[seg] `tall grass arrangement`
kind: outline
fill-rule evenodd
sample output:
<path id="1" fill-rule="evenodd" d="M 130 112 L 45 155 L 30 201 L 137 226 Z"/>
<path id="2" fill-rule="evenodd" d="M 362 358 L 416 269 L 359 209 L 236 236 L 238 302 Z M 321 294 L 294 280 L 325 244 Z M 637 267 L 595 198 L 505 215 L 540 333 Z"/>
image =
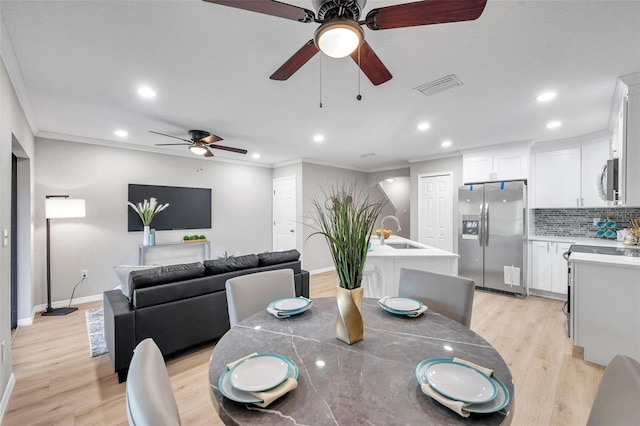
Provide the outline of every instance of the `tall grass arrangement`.
<path id="1" fill-rule="evenodd" d="M 369 239 L 379 215 L 387 200 L 372 200 L 365 191 L 354 184 L 349 185 L 343 184 L 331 186 L 326 190 L 323 189 L 324 201 L 316 198 L 312 201 L 314 213 L 313 219 L 315 232 L 310 235 L 323 235 L 326 240 L 334 262 L 339 281 L 339 286 L 349 290 L 361 287 L 363 271 L 368 249 Z"/>
<path id="2" fill-rule="evenodd" d="M 148 202 L 146 198 L 142 203 L 134 204 L 132 202 L 128 202 L 128 205 L 138 214 L 141 219 L 144 226 L 149 226 L 151 223 L 155 215 L 168 207 L 170 203 L 162 204 L 158 204 L 156 198 L 151 197 Z"/>

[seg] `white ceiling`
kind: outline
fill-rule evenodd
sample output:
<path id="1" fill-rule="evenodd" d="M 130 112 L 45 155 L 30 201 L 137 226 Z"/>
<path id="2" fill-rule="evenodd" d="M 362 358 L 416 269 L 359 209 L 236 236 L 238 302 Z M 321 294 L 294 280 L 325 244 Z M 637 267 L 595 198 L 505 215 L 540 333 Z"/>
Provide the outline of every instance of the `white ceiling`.
<path id="1" fill-rule="evenodd" d="M 3 41 L 3 57 L 9 57 L 7 45 L 15 51 L 15 62 L 6 60 L 25 107 L 39 136 L 133 147 L 180 155 L 191 155 L 185 146 L 156 148 L 154 143 L 169 143 L 173 140 L 149 133 L 148 129 L 187 138 L 188 129 L 203 129 L 224 137 L 222 144 L 249 149 L 248 156 L 215 150 L 216 159 L 242 159 L 251 163 L 273 165 L 301 159 L 369 171 L 406 166 L 409 162 L 481 146 L 522 141 L 538 142 L 578 136 L 607 129 L 617 76 L 640 71 L 640 1 L 539 1 L 489 0 L 481 17 L 474 21 L 378 31 L 365 30 L 365 37 L 394 77 L 382 86 L 373 86 L 349 58 L 333 59 L 318 54 L 287 81 L 270 81 L 269 76 L 312 36 L 316 26 L 194 0 L 166 1 L 32 1 L 0 0 L 0 11 L 9 39 Z M 412 88 L 454 73 L 465 85 L 427 97 Z M 139 84 L 151 85 L 159 93 L 155 100 L 141 100 L 135 93 Z M 535 104 L 534 96 L 551 88 L 559 97 L 547 104 Z M 373 8 L 406 1 L 368 0 L 364 13 Z M 283 0 L 313 10 L 311 0 Z M 564 123 L 559 129 L 547 130 L 544 125 L 553 119 Z M 423 120 L 432 124 L 427 132 L 419 132 L 415 126 Z M 116 128 L 128 130 L 126 141 L 113 136 Z M 326 135 L 323 144 L 312 141 L 315 133 Z M 439 143 L 449 138 L 454 144 L 446 150 Z M 356 101 L 359 83 L 363 100 Z M 260 152 L 258 161 L 250 156 Z"/>

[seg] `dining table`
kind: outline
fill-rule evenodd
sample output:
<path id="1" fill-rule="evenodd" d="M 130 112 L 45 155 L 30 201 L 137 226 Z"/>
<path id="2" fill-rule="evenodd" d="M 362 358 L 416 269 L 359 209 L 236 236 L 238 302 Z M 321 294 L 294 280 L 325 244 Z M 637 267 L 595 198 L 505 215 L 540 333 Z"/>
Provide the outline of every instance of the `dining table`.
<path id="1" fill-rule="evenodd" d="M 507 425 L 511 422 L 514 397 L 514 386 L 509 367 L 495 348 L 471 329 L 447 317 L 429 310 L 417 317 L 393 314 L 381 308 L 376 298 L 363 298 L 361 308 L 364 325 L 364 339 L 351 345 L 336 339 L 337 302 L 334 297 L 313 299 L 313 306 L 305 312 L 285 318 L 278 318 L 264 310 L 248 317 L 229 330 L 216 344 L 209 363 L 210 397 L 220 418 L 227 425 L 440 425 Z M 423 393 L 416 377 L 416 368 L 422 361 L 432 358 L 459 358 L 493 370 L 493 374 L 501 380 L 508 392 L 509 402 L 500 410 L 486 414 L 473 413 L 468 417 L 463 417 Z M 297 388 L 278 399 L 265 408 L 230 400 L 224 396 L 217 385 L 228 364 L 253 353 L 278 354 L 290 358 L 299 368 Z"/>

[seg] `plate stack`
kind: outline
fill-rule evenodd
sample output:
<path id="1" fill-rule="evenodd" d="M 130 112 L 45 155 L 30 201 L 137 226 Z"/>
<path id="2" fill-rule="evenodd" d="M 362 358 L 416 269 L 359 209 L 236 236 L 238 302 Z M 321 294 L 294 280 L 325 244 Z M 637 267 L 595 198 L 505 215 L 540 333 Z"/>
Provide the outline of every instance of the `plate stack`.
<path id="1" fill-rule="evenodd" d="M 285 385 L 291 378 L 297 387 L 298 367 L 294 361 L 287 357 L 279 354 L 262 353 L 248 356 L 232 364 L 231 368 L 226 368 L 219 378 L 218 387 L 221 393 L 230 400 L 242 403 L 253 403 L 257 405 L 267 402 L 267 397 L 274 396 L 267 404 L 296 387 L 284 389 L 280 392 L 278 388 Z"/>
<path id="2" fill-rule="evenodd" d="M 285 298 L 276 300 L 270 303 L 267 308 L 268 312 L 279 318 L 287 318 L 293 315 L 300 314 L 310 309 L 313 305 L 313 301 L 304 297 L 293 297 L 289 298 Z"/>
<path id="3" fill-rule="evenodd" d="M 378 301 L 378 305 L 384 310 L 393 314 L 411 317 L 416 317 L 422 314 L 428 308 L 421 302 L 414 299 L 402 297 L 390 297 L 386 296 Z"/>
<path id="4" fill-rule="evenodd" d="M 492 413 L 500 410 L 508 404 L 510 397 L 507 389 L 503 382 L 488 370 L 481 367 L 473 368 L 474 364 L 451 358 L 431 358 L 420 362 L 416 368 L 416 377 L 421 386 L 427 385 L 436 392 L 436 396 L 441 396 L 445 398 L 433 398 L 442 403 L 448 401 L 462 403 L 462 411 L 468 413 Z"/>

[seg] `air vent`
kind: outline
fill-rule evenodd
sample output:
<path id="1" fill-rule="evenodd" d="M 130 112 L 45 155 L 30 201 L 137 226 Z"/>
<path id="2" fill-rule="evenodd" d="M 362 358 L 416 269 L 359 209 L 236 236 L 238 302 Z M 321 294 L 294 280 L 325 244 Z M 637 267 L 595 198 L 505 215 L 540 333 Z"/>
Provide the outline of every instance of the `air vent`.
<path id="1" fill-rule="evenodd" d="M 463 85 L 463 84 L 456 76 L 452 74 L 414 88 L 414 89 L 419 91 L 426 96 L 432 95 L 439 92 Z"/>

